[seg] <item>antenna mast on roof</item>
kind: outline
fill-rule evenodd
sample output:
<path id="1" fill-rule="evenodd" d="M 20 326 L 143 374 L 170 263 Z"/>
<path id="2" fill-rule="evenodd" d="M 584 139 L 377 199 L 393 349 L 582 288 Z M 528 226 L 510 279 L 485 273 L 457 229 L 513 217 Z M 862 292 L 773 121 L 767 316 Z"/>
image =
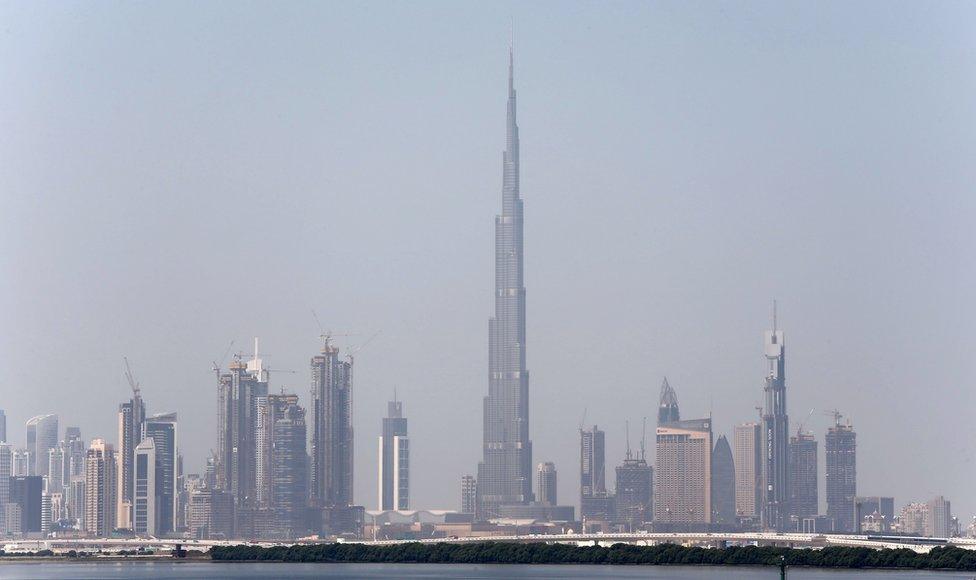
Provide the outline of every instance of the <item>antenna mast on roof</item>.
<path id="1" fill-rule="evenodd" d="M 642 421 L 642 434 L 640 452 L 640 459 L 645 461 L 645 455 L 646 425 L 646 415 Z"/>

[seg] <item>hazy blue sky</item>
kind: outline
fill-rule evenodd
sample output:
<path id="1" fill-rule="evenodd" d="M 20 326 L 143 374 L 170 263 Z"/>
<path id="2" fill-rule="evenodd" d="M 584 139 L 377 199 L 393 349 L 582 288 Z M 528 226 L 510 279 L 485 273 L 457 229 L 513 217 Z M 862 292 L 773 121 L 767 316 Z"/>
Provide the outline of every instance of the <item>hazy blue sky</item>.
<path id="1" fill-rule="evenodd" d="M 57 3 L 0 1 L 0 399 L 15 443 L 23 444 L 23 423 L 32 413 L 55 412 L 90 437 L 116 438 L 116 407 L 129 393 L 119 369 L 128 355 L 152 412 L 178 410 L 187 471 L 198 471 L 215 440 L 215 382 L 210 367 L 233 339 L 244 350 L 258 334 L 272 368 L 298 370 L 271 379 L 308 399 L 308 360 L 320 347 L 312 308 L 329 329 L 366 335 L 339 339 L 346 346 L 383 331 L 356 359 L 356 500 L 375 508 L 376 440 L 386 401 L 397 388 L 410 421 L 414 507 L 457 508 L 459 475 L 475 472 L 481 452 L 482 399 L 487 389 L 487 320 L 491 313 L 493 217 L 500 207 L 509 18 L 516 19 L 528 303 L 528 343 L 535 461 L 556 461 L 562 503 L 578 502 L 578 427 L 582 416 L 606 429 L 610 467 L 623 456 L 625 419 L 636 445 L 641 417 L 654 415 L 662 375 L 676 388 L 684 417 L 714 414 L 716 436 L 755 416 L 763 378 L 761 338 L 775 296 L 786 335 L 791 429 L 804 416 L 820 442 L 834 407 L 853 419 L 858 435 L 858 493 L 895 496 L 897 504 L 945 493 L 964 521 L 975 511 L 976 439 L 973 426 L 976 380 L 976 232 L 976 4 L 962 2 L 372 3 Z"/>

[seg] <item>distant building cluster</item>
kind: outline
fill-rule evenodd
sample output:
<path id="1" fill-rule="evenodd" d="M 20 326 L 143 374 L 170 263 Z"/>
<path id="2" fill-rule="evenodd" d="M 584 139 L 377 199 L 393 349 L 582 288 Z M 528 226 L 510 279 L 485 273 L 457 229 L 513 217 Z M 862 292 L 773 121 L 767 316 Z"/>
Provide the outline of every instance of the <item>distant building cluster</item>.
<path id="1" fill-rule="evenodd" d="M 948 500 L 940 496 L 896 509 L 893 497 L 858 496 L 856 431 L 837 411 L 823 438 L 825 469 L 818 466 L 818 440 L 801 425 L 791 432 L 788 415 L 785 334 L 778 326 L 774 303 L 772 328 L 763 334 L 763 403 L 757 421 L 739 423 L 717 438 L 712 417 L 683 418 L 676 391 L 665 377 L 661 386 L 650 454 L 647 448 L 646 419 L 638 450 L 631 449 L 628 433 L 625 457 L 607 481 L 606 435 L 598 426 L 579 425 L 579 504 L 559 504 L 556 464 L 548 461 L 534 463 L 530 428 L 523 242 L 524 227 L 513 55 L 510 51 L 501 213 L 495 218 L 494 316 L 489 321 L 487 395 L 482 399 L 483 439 L 476 473 L 461 476 L 458 510 L 414 510 L 411 485 L 412 448 L 403 403 L 395 395 L 378 427 L 376 509 L 368 511 L 354 499 L 353 357 L 343 356 L 327 334 L 309 364 L 310 389 L 307 407 L 295 392 L 272 392 L 256 338 L 251 359 L 239 353 L 224 370 L 214 363 L 217 408 L 212 449 L 202 473 L 185 473 L 177 413 L 148 414 L 141 387 L 124 362 L 132 397 L 118 406 L 115 443 L 98 436 L 86 443 L 77 427 L 60 428 L 57 414 L 37 415 L 26 422 L 24 445 L 12 445 L 5 414 L 0 410 L 0 538 L 59 536 L 279 540 L 302 538 L 419 538 L 583 531 L 729 531 L 742 530 L 900 534 L 945 537 L 961 533 Z M 824 474 L 826 511 L 821 511 L 817 482 Z M 965 531 L 976 536 L 976 522 Z"/>

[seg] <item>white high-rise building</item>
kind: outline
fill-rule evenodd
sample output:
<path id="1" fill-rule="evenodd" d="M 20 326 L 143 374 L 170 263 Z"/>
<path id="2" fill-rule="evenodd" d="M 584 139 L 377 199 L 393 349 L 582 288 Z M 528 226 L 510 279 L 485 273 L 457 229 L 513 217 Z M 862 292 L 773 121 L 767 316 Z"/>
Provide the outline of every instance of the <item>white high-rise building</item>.
<path id="1" fill-rule="evenodd" d="M 41 531 L 45 536 L 51 532 L 52 526 L 52 495 L 46 491 L 42 492 L 41 501 Z"/>
<path id="2" fill-rule="evenodd" d="M 952 520 L 950 502 L 942 496 L 938 496 L 927 502 L 928 509 L 925 524 L 925 535 L 940 538 L 947 538 L 951 536 Z"/>
<path id="3" fill-rule="evenodd" d="M 113 446 L 101 439 L 93 439 L 86 456 L 84 529 L 96 537 L 108 537 L 116 527 L 117 501 L 117 458 Z"/>
<path id="4" fill-rule="evenodd" d="M 734 426 L 733 435 L 733 455 L 735 470 L 735 510 L 737 518 L 757 518 L 760 514 L 759 510 L 761 505 L 762 491 L 762 449 L 761 428 L 758 423 L 751 422 Z"/>
<path id="5" fill-rule="evenodd" d="M 86 476 L 82 474 L 72 476 L 67 487 L 67 496 L 66 500 L 67 514 L 68 519 L 73 519 L 77 528 L 82 530 L 86 529 L 85 522 L 85 498 Z"/>
<path id="6" fill-rule="evenodd" d="M 63 488 L 63 460 L 64 452 L 62 446 L 56 446 L 48 450 L 47 458 L 48 462 L 48 472 L 45 482 L 45 488 L 48 493 L 60 493 Z"/>
<path id="7" fill-rule="evenodd" d="M 28 476 L 30 471 L 30 452 L 26 449 L 19 449 L 12 452 L 12 467 L 11 476 Z"/>

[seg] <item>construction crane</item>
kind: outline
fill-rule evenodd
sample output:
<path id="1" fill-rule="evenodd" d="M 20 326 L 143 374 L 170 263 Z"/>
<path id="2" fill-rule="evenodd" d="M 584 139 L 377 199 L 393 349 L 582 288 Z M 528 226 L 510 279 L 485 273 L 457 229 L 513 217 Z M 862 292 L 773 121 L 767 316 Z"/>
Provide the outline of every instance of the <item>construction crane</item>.
<path id="1" fill-rule="evenodd" d="M 834 426 L 838 428 L 841 424 L 840 420 L 845 416 L 836 409 L 832 410 L 827 410 L 823 411 L 823 414 L 829 416 L 833 417 L 834 421 Z"/>
<path id="2" fill-rule="evenodd" d="M 130 367 L 127 357 L 123 356 L 124 364 L 124 374 L 133 392 L 134 396 L 138 398 L 140 394 L 140 384 L 135 380 Z"/>
<path id="3" fill-rule="evenodd" d="M 346 337 L 359 336 L 357 333 L 337 333 L 330 330 L 326 330 L 322 324 L 315 310 L 313 308 L 311 311 L 313 318 L 320 333 L 319 338 L 327 345 L 334 337 Z M 370 340 L 375 337 L 375 335 L 369 339 Z"/>
<path id="4" fill-rule="evenodd" d="M 229 344 L 222 357 L 220 358 L 220 362 L 214 361 L 212 363 L 212 370 L 219 379 L 220 374 L 222 366 L 226 360 L 232 349 L 234 345 L 234 340 L 231 340 Z"/>
<path id="5" fill-rule="evenodd" d="M 797 429 L 797 437 L 799 438 L 802 433 L 803 426 L 809 419 L 811 417 L 815 410 L 814 408 L 811 408 L 808 414 L 804 419 L 799 422 Z"/>
<path id="6" fill-rule="evenodd" d="M 361 351 L 375 339 L 383 331 L 377 331 L 372 335 L 364 342 L 360 345 L 356 347 L 350 349 L 347 355 L 348 359 L 352 362 L 356 354 Z M 353 334 L 348 334 L 347 336 L 353 336 Z"/>

